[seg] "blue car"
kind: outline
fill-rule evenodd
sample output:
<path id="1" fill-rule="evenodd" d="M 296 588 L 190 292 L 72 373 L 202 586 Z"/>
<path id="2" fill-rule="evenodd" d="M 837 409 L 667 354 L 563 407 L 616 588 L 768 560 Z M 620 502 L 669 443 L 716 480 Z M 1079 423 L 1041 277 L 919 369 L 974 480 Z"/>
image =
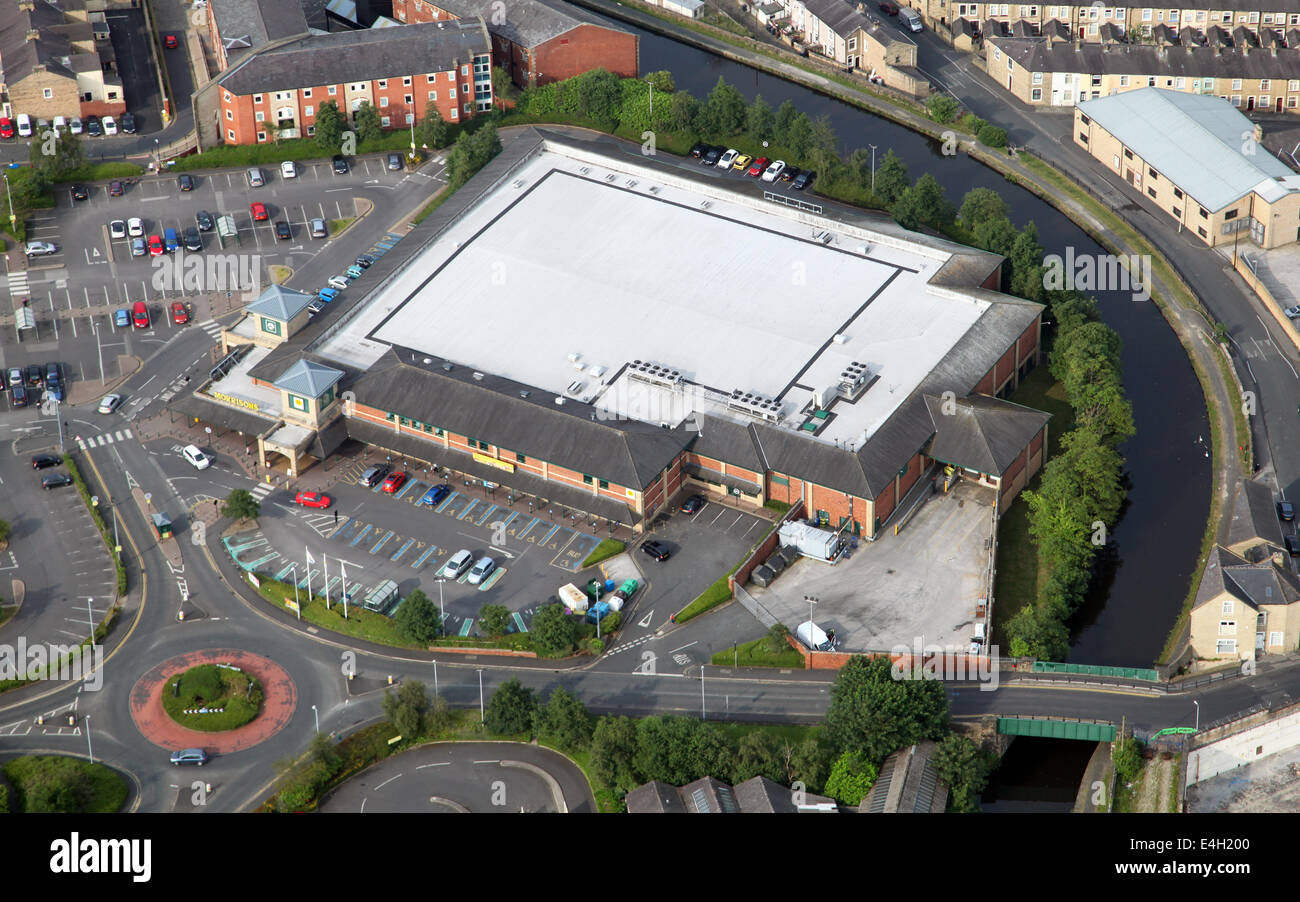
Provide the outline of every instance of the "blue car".
<path id="1" fill-rule="evenodd" d="M 348 267 L 346 273 L 349 278 L 354 279 L 360 278 L 364 271 L 363 267 L 354 263 Z"/>
<path id="2" fill-rule="evenodd" d="M 129 311 L 123 307 L 114 311 L 114 326 L 122 328 L 130 328 L 130 322 Z"/>
<path id="3" fill-rule="evenodd" d="M 451 491 L 450 486 L 443 484 L 434 487 L 428 490 L 420 500 L 419 504 L 431 506 L 435 506 L 448 496 Z"/>
<path id="4" fill-rule="evenodd" d="M 338 295 L 338 291 L 335 289 L 326 287 L 319 290 L 318 294 L 318 298 L 322 301 L 327 304 L 335 299 Z"/>

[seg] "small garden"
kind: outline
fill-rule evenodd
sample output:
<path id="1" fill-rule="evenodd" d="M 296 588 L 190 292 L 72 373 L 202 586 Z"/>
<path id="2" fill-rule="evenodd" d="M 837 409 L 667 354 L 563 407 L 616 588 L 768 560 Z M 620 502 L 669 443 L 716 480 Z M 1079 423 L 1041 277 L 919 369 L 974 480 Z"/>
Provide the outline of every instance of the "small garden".
<path id="1" fill-rule="evenodd" d="M 204 664 L 192 668 L 169 679 L 163 692 L 162 700 L 163 708 L 174 721 L 189 729 L 206 732 L 220 732 L 236 729 L 254 720 L 261 711 L 263 692 L 256 678 L 230 665 Z"/>

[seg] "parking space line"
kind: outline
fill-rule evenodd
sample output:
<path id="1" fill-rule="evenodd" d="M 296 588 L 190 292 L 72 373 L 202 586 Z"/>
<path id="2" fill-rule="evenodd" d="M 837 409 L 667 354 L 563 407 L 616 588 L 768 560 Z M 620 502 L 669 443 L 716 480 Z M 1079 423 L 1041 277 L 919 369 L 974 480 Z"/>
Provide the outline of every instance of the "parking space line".
<path id="1" fill-rule="evenodd" d="M 351 547 L 355 547 L 374 529 L 373 524 L 368 524 L 349 543 Z"/>
<path id="2" fill-rule="evenodd" d="M 435 512 L 440 513 L 456 498 L 458 497 L 459 493 L 453 490 L 438 506 L 434 508 Z"/>
<path id="3" fill-rule="evenodd" d="M 481 526 L 489 519 L 493 512 L 499 508 L 494 504 L 487 508 L 483 515 L 475 521 L 474 521 L 476 525 Z"/>
<path id="4" fill-rule="evenodd" d="M 517 538 L 523 540 L 532 529 L 540 522 L 540 518 L 534 516 L 529 524 Z"/>
<path id="5" fill-rule="evenodd" d="M 306 576 L 303 577 L 298 583 L 298 588 L 306 588 L 310 581 L 314 580 L 321 572 L 314 568 L 310 568 Z"/>
<path id="6" fill-rule="evenodd" d="M 346 517 L 329 533 L 328 538 L 332 539 L 337 536 L 347 528 L 351 524 L 355 529 L 355 523 L 352 517 Z"/>
<path id="7" fill-rule="evenodd" d="M 285 577 L 293 571 L 296 567 L 296 562 L 291 562 L 285 566 L 282 570 L 277 573 L 276 580 L 283 582 Z"/>
<path id="8" fill-rule="evenodd" d="M 463 520 L 479 503 L 479 499 L 471 499 L 470 503 L 457 517 L 458 520 Z"/>
<path id="9" fill-rule="evenodd" d="M 545 545 L 550 539 L 561 527 L 557 524 L 553 524 L 550 530 L 537 544 L 541 545 Z"/>
<path id="10" fill-rule="evenodd" d="M 433 554 L 439 550 L 437 546 L 432 545 L 422 553 L 411 565 L 413 569 L 418 569 L 423 566 L 427 559 Z"/>
<path id="11" fill-rule="evenodd" d="M 395 535 L 394 531 L 388 530 L 382 539 L 380 539 L 370 550 L 371 555 L 378 553 L 381 548 Z"/>
<path id="12" fill-rule="evenodd" d="M 518 515 L 518 511 L 511 511 L 510 515 L 503 521 L 502 528 L 503 531 L 508 528 L 510 524 Z"/>
<path id="13" fill-rule="evenodd" d="M 413 538 L 408 539 L 390 559 L 391 561 L 395 562 L 417 541 Z"/>
<path id="14" fill-rule="evenodd" d="M 458 632 L 458 637 L 468 637 L 474 621 L 472 618 L 467 618 Z"/>
<path id="15" fill-rule="evenodd" d="M 340 576 L 336 575 L 330 577 L 329 582 L 324 590 L 324 594 L 327 598 L 340 581 Z"/>
<path id="16" fill-rule="evenodd" d="M 518 612 L 513 612 L 511 618 L 516 631 L 521 633 L 528 632 L 527 628 L 520 613 Z"/>

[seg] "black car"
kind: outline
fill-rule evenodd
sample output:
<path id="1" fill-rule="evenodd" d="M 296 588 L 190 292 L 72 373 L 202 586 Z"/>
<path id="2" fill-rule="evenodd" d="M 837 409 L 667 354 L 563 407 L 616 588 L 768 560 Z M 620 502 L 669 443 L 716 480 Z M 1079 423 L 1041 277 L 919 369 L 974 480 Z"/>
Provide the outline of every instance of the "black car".
<path id="1" fill-rule="evenodd" d="M 399 171 L 403 169 L 403 164 L 401 154 L 397 153 L 389 153 L 386 158 L 388 171 Z"/>
<path id="2" fill-rule="evenodd" d="M 705 151 L 701 159 L 703 165 L 713 166 L 717 163 L 721 156 L 725 151 L 725 149 L 717 146 L 712 146 Z"/>
<path id="3" fill-rule="evenodd" d="M 183 238 L 183 245 L 187 251 L 201 251 L 203 247 L 202 240 L 198 230 L 195 226 L 185 227 Z"/>
<path id="4" fill-rule="evenodd" d="M 1276 505 L 1278 516 L 1283 521 L 1292 521 L 1294 518 L 1294 507 L 1289 501 L 1278 501 Z"/>
<path id="5" fill-rule="evenodd" d="M 797 167 L 788 166 L 783 170 L 779 176 L 779 181 L 791 182 L 802 174 L 803 170 Z"/>
<path id="6" fill-rule="evenodd" d="M 1300 556 L 1300 537 L 1293 535 L 1286 535 L 1284 537 L 1287 550 L 1292 557 Z"/>
<path id="7" fill-rule="evenodd" d="M 332 166 L 335 174 L 348 174 L 349 168 L 346 159 L 341 155 L 334 155 L 332 158 Z"/>
<path id="8" fill-rule="evenodd" d="M 134 134 L 137 132 L 138 124 L 137 120 L 132 113 L 126 112 L 120 117 L 119 126 L 122 132 L 126 134 Z"/>
<path id="9" fill-rule="evenodd" d="M 672 555 L 667 546 L 660 542 L 652 540 L 644 542 L 641 546 L 641 550 L 646 554 L 658 561 L 663 561 L 668 559 Z"/>
<path id="10" fill-rule="evenodd" d="M 72 195 L 74 199 L 79 201 L 88 199 L 89 195 L 88 189 L 84 186 L 80 185 L 74 185 L 72 189 Z"/>
<path id="11" fill-rule="evenodd" d="M 290 226 L 286 221 L 277 221 L 275 224 L 275 232 L 277 239 L 287 240 L 292 237 Z"/>
<path id="12" fill-rule="evenodd" d="M 702 142 L 697 142 L 692 148 L 690 152 L 690 156 L 697 159 L 702 157 L 709 147 L 710 146 Z"/>
<path id="13" fill-rule="evenodd" d="M 98 117 L 91 116 L 86 118 L 84 125 L 87 135 L 97 137 L 103 135 L 103 127 Z"/>
<path id="14" fill-rule="evenodd" d="M 815 177 L 815 172 L 809 170 L 805 170 L 798 175 L 793 181 L 792 188 L 802 190 L 806 188 L 811 184 Z"/>
<path id="15" fill-rule="evenodd" d="M 356 265 L 358 265 L 363 269 L 367 269 L 375 263 L 375 258 L 369 255 L 364 254 L 357 257 L 355 261 Z"/>
<path id="16" fill-rule="evenodd" d="M 12 407 L 16 408 L 25 407 L 27 404 L 27 394 L 25 386 L 21 383 L 15 383 L 10 386 L 11 394 L 11 401 Z"/>
<path id="17" fill-rule="evenodd" d="M 62 461 L 61 457 L 51 454 L 38 454 L 33 457 L 31 462 L 33 469 L 42 469 L 60 465 Z"/>
<path id="18" fill-rule="evenodd" d="M 44 374 L 39 364 L 32 364 L 27 367 L 27 382 L 30 387 L 38 388 L 42 385 Z"/>
<path id="19" fill-rule="evenodd" d="M 178 185 L 181 191 L 185 192 L 192 191 L 196 185 L 193 178 L 189 173 L 183 173 L 178 176 Z"/>
<path id="20" fill-rule="evenodd" d="M 700 495 L 696 494 L 689 497 L 681 506 L 680 511 L 689 515 L 697 512 L 705 505 L 705 499 Z"/>
<path id="21" fill-rule="evenodd" d="M 378 464 L 369 468 L 362 473 L 358 480 L 358 484 L 367 487 L 373 487 L 387 476 L 391 468 L 385 464 Z"/>
<path id="22" fill-rule="evenodd" d="M 196 221 L 198 229 L 204 232 L 211 231 L 214 227 L 215 223 L 212 214 L 205 210 L 200 210 L 196 215 Z"/>
<path id="23" fill-rule="evenodd" d="M 62 473 L 48 474 L 42 478 L 42 487 L 47 490 L 54 488 L 73 484 L 73 480 L 68 474 Z"/>

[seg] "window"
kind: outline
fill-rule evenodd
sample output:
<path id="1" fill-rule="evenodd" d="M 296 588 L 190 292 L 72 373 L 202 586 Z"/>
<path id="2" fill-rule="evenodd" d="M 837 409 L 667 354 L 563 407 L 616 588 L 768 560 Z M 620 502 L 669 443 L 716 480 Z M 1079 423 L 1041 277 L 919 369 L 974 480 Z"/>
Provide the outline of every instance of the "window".
<path id="1" fill-rule="evenodd" d="M 1233 635 L 1236 631 L 1236 621 L 1219 621 L 1219 635 Z"/>
<path id="2" fill-rule="evenodd" d="M 1078 138 L 1081 143 L 1086 144 L 1090 141 L 1087 132 L 1079 132 Z M 1041 89 L 1035 89 L 1036 92 Z"/>
<path id="3" fill-rule="evenodd" d="M 1199 210 L 1199 214 L 1202 219 L 1208 218 L 1208 213 L 1205 208 L 1201 207 Z"/>
<path id="4" fill-rule="evenodd" d="M 1181 219 L 1182 217 L 1182 210 L 1177 207 L 1172 207 L 1171 211 L 1174 217 Z"/>
<path id="5" fill-rule="evenodd" d="M 429 102 L 437 102 L 437 91 L 428 91 L 428 98 Z"/>
<path id="6" fill-rule="evenodd" d="M 449 99 L 455 99 L 457 95 L 456 93 L 456 89 L 454 86 L 448 89 L 448 95 Z"/>
<path id="7" fill-rule="evenodd" d="M 1197 231 L 1201 238 L 1208 240 L 1208 234 L 1206 230 L 1202 227 L 1198 227 Z"/>
<path id="8" fill-rule="evenodd" d="M 1148 173 L 1149 177 L 1153 180 L 1158 180 L 1159 176 L 1158 172 L 1152 167 L 1148 167 Z"/>
<path id="9" fill-rule="evenodd" d="M 255 111 L 255 121 L 260 122 L 265 121 L 265 113 L 262 111 Z"/>
<path id="10" fill-rule="evenodd" d="M 1120 78 L 1120 86 L 1125 87 L 1129 86 L 1130 76 L 1126 75 L 1122 75 Z"/>
<path id="11" fill-rule="evenodd" d="M 589 475 L 583 474 L 583 483 L 589 485 L 593 483 L 593 477 Z"/>
<path id="12" fill-rule="evenodd" d="M 224 94 L 224 102 L 229 103 L 231 100 L 231 95 L 227 92 L 225 93 Z"/>
<path id="13" fill-rule="evenodd" d="M 1261 79 L 1259 83 L 1259 91 L 1267 91 L 1271 89 L 1270 87 L 1271 81 L 1270 79 Z"/>
<path id="14" fill-rule="evenodd" d="M 235 142 L 236 138 L 235 132 L 232 130 L 228 130 L 227 134 L 229 142 Z"/>
<path id="15" fill-rule="evenodd" d="M 445 77 L 445 80 L 450 82 L 455 80 L 455 76 L 453 71 L 449 70 L 444 73 Z"/>
<path id="16" fill-rule="evenodd" d="M 378 89 L 387 89 L 387 79 L 379 79 L 378 82 Z"/>
<path id="17" fill-rule="evenodd" d="M 1177 77 L 1175 80 L 1175 85 L 1176 89 L 1181 90 L 1185 89 L 1185 77 Z"/>
<path id="18" fill-rule="evenodd" d="M 1148 195 L 1153 198 L 1156 198 L 1157 194 L 1154 188 L 1148 188 L 1147 191 Z"/>
<path id="19" fill-rule="evenodd" d="M 412 78 L 408 76 L 403 78 L 403 83 L 402 81 L 403 86 L 410 86 L 412 82 Z"/>
<path id="20" fill-rule="evenodd" d="M 609 485 L 608 481 L 601 478 L 598 482 L 598 487 L 601 489 L 608 489 Z"/>
<path id="21" fill-rule="evenodd" d="M 413 103 L 413 95 L 409 94 L 405 94 L 403 101 L 405 104 L 409 104 Z"/>
<path id="22" fill-rule="evenodd" d="M 1287 108 L 1291 109 L 1295 109 L 1297 106 L 1297 95 L 1292 95 L 1287 98 Z"/>
<path id="23" fill-rule="evenodd" d="M 309 105 L 304 107 L 304 116 L 309 117 L 314 116 L 314 106 Z"/>
<path id="24" fill-rule="evenodd" d="M 1182 191 L 1176 187 L 1173 189 L 1173 193 L 1176 199 L 1182 199 L 1184 195 Z"/>
<path id="25" fill-rule="evenodd" d="M 393 413 L 390 412 L 386 414 L 386 420 L 390 422 L 394 421 L 395 417 Z"/>
<path id="26" fill-rule="evenodd" d="M 1031 88 L 1031 101 L 1042 101 L 1042 88 Z"/>
<path id="27" fill-rule="evenodd" d="M 311 98 L 312 94 L 312 88 L 303 89 L 302 94 L 303 98 Z"/>
<path id="28" fill-rule="evenodd" d="M 1235 209 L 1225 213 L 1224 218 L 1225 221 L 1229 221 L 1235 219 L 1239 212 Z"/>
<path id="29" fill-rule="evenodd" d="M 1288 91 L 1295 91 L 1300 90 L 1300 80 L 1293 79 L 1288 81 Z"/>
<path id="30" fill-rule="evenodd" d="M 1031 78 L 1032 84 L 1037 85 L 1041 85 L 1043 80 L 1043 72 L 1033 72 Z"/>
<path id="31" fill-rule="evenodd" d="M 1235 107 L 1241 107 L 1241 95 L 1232 95 L 1230 101 L 1231 104 Z"/>
<path id="32" fill-rule="evenodd" d="M 1131 151 L 1125 148 L 1124 153 L 1125 159 L 1131 160 L 1133 159 L 1133 155 Z"/>
<path id="33" fill-rule="evenodd" d="M 421 424 L 422 428 L 425 433 L 432 433 L 433 427 L 428 424 Z"/>
<path id="34" fill-rule="evenodd" d="M 458 120 L 459 114 L 458 108 L 453 106 L 450 111 L 450 118 L 453 120 Z"/>
<path id="35" fill-rule="evenodd" d="M 267 136 L 265 132 L 257 132 L 257 142 L 264 142 L 267 140 Z"/>
<path id="36" fill-rule="evenodd" d="M 1242 86 L 1242 78 L 1232 78 L 1231 90 L 1241 90 Z"/>
<path id="37" fill-rule="evenodd" d="M 52 99 L 53 95 L 52 89 L 47 88 L 43 90 L 43 95 L 44 99 Z"/>
<path id="38" fill-rule="evenodd" d="M 389 98 L 385 96 L 380 98 L 379 106 L 382 108 L 388 107 L 389 103 Z"/>
<path id="39" fill-rule="evenodd" d="M 255 104 L 261 104 L 263 101 L 263 94 L 255 94 L 253 100 Z"/>
<path id="40" fill-rule="evenodd" d="M 1142 21 L 1147 22 L 1152 21 L 1152 17 L 1153 11 L 1150 9 L 1144 9 L 1142 12 Z"/>
<path id="41" fill-rule="evenodd" d="M 1156 87 L 1156 83 L 1157 81 L 1156 77 L 1152 76 L 1148 78 L 1148 87 Z"/>
<path id="42" fill-rule="evenodd" d="M 1236 640 L 1219 640 L 1216 644 L 1216 653 L 1221 654 L 1234 654 L 1236 651 Z"/>
<path id="43" fill-rule="evenodd" d="M 231 110 L 227 109 L 225 113 L 227 120 L 233 120 L 233 113 Z"/>
<path id="44" fill-rule="evenodd" d="M 1281 646 L 1284 641 L 1284 633 L 1281 631 L 1274 631 L 1269 633 L 1269 637 L 1268 646 Z"/>
<path id="45" fill-rule="evenodd" d="M 443 429 L 439 427 L 434 427 L 434 433 L 436 437 L 445 437 L 445 433 Z"/>
<path id="46" fill-rule="evenodd" d="M 464 111 L 467 115 L 471 113 L 472 109 L 472 106 L 469 102 L 464 105 Z"/>
<path id="47" fill-rule="evenodd" d="M 309 136 L 315 136 L 315 125 L 309 125 L 306 129 L 306 134 Z"/>
<path id="48" fill-rule="evenodd" d="M 331 86 L 327 88 L 327 92 L 329 96 L 336 96 L 337 92 L 337 86 Z"/>
<path id="49" fill-rule="evenodd" d="M 385 128 L 390 127 L 390 117 L 386 116 L 381 116 L 381 126 Z"/>
<path id="50" fill-rule="evenodd" d="M 1099 74 L 1093 74 L 1091 77 L 1091 87 L 1096 88 L 1101 86 L 1102 80 L 1102 76 Z"/>
<path id="51" fill-rule="evenodd" d="M 856 37 L 849 39 L 847 45 L 847 50 L 852 51 L 856 50 Z"/>
<path id="52" fill-rule="evenodd" d="M 1223 601 L 1221 609 L 1221 614 L 1232 614 L 1234 610 L 1234 602 L 1232 598 L 1228 598 Z"/>
<path id="53" fill-rule="evenodd" d="M 461 74 L 467 76 L 469 75 L 469 65 L 463 65 L 461 69 Z"/>
<path id="54" fill-rule="evenodd" d="M 516 452 L 515 457 L 517 462 L 522 463 L 526 463 L 527 459 L 526 455 Z"/>

